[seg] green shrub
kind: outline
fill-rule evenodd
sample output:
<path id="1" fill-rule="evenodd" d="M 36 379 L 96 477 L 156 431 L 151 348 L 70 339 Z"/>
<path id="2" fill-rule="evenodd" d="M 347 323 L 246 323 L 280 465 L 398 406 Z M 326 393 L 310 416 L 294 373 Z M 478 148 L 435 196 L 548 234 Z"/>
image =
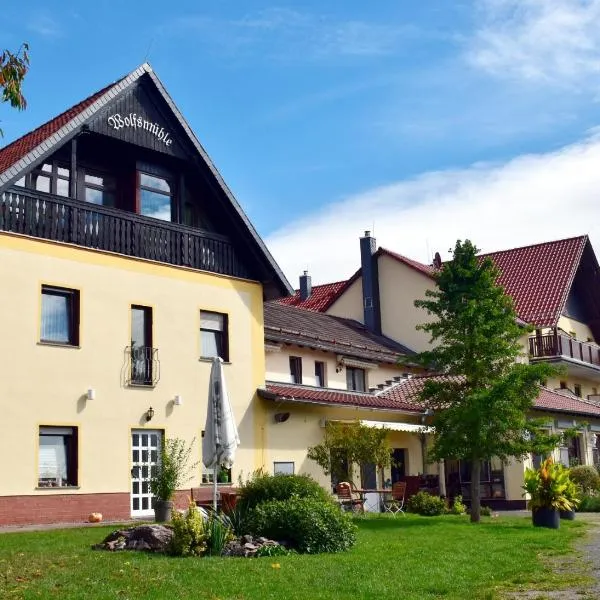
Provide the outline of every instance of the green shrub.
<path id="1" fill-rule="evenodd" d="M 235 535 L 240 536 L 247 533 L 246 527 L 246 523 L 248 519 L 249 509 L 238 502 L 234 507 L 226 511 L 225 515 L 231 528 Z"/>
<path id="2" fill-rule="evenodd" d="M 181 556 L 200 555 L 204 554 L 207 548 L 206 541 L 207 537 L 202 516 L 195 504 L 191 502 L 189 506 L 187 514 L 182 514 L 178 511 L 173 511 L 171 524 L 173 529 L 173 536 L 168 549 L 169 553 L 176 556 Z"/>
<path id="3" fill-rule="evenodd" d="M 242 484 L 239 490 L 237 505 L 241 511 L 253 508 L 263 502 L 274 500 L 286 500 L 294 496 L 305 498 L 311 498 L 325 502 L 332 502 L 332 496 L 308 475 L 291 475 L 285 474 L 269 475 L 257 471 L 250 480 Z"/>
<path id="4" fill-rule="evenodd" d="M 480 509 L 480 515 L 483 516 L 491 517 L 492 513 L 492 511 L 490 507 L 486 506 L 481 506 Z"/>
<path id="5" fill-rule="evenodd" d="M 466 513 L 466 505 L 462 501 L 462 495 L 457 495 L 454 500 L 449 512 L 456 515 L 462 515 Z"/>
<path id="6" fill-rule="evenodd" d="M 276 545 L 272 546 L 268 545 L 264 545 L 259 547 L 255 555 L 257 557 L 264 557 L 287 556 L 295 551 L 288 549 L 281 545 Z"/>
<path id="7" fill-rule="evenodd" d="M 286 541 L 299 552 L 304 553 L 336 552 L 345 550 L 354 545 L 356 538 L 356 528 L 350 515 L 343 513 L 334 503 L 312 498 L 303 498 L 294 496 L 286 500 L 272 500 L 260 503 L 250 513 L 248 523 L 249 533 L 280 541 Z"/>
<path id="8" fill-rule="evenodd" d="M 447 509 L 445 501 L 441 498 L 431 495 L 426 492 L 419 492 L 410 498 L 407 504 L 407 508 L 409 512 L 415 513 L 426 516 L 432 516 L 441 515 L 445 513 Z"/>
<path id="9" fill-rule="evenodd" d="M 583 495 L 580 500 L 579 506 L 577 508 L 577 512 L 600 512 L 600 496 Z"/>
<path id="10" fill-rule="evenodd" d="M 581 490 L 585 494 L 589 494 L 600 490 L 600 476 L 595 467 L 581 465 L 573 467 L 569 470 L 569 477 Z"/>

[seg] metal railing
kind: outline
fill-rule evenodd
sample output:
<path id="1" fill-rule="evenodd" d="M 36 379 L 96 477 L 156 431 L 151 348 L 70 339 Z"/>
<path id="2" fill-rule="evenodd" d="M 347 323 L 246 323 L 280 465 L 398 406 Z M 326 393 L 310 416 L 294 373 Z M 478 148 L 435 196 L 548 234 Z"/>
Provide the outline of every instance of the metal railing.
<path id="1" fill-rule="evenodd" d="M 529 354 L 531 359 L 554 358 L 569 358 L 600 367 L 600 346 L 590 342 L 581 342 L 555 328 L 554 328 L 551 333 L 534 335 L 529 338 Z"/>
<path id="2" fill-rule="evenodd" d="M 17 190 L 13 189 L 0 194 L 0 231 L 12 232 L 44 239 L 74 244 L 88 248 L 115 252 L 123 255 L 146 259 L 232 276 L 247 278 L 248 272 L 238 259 L 232 244 L 225 236 L 207 232 L 183 225 L 167 222 L 113 208 L 96 205 L 55 195 L 36 192 L 32 190 Z"/>
<path id="3" fill-rule="evenodd" d="M 158 349 L 146 346 L 129 346 L 125 348 L 125 354 L 127 363 L 125 369 L 127 385 L 134 385 L 153 386 L 157 384 L 160 378 L 160 363 L 158 357 Z"/>

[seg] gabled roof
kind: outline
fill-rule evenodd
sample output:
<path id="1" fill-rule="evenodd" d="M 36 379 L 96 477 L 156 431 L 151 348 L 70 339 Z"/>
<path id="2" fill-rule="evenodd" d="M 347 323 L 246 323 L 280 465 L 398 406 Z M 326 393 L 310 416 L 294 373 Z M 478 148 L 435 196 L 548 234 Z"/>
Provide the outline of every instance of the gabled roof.
<path id="1" fill-rule="evenodd" d="M 381 363 L 396 364 L 401 355 L 414 354 L 411 350 L 389 338 L 372 333 L 362 324 L 355 320 L 338 317 L 291 306 L 284 306 L 276 302 L 266 302 L 264 308 L 265 330 L 265 339 L 269 341 L 298 345 Z"/>
<path id="2" fill-rule="evenodd" d="M 274 382 L 267 382 L 265 389 L 260 388 L 256 391 L 262 397 L 269 400 L 288 401 L 311 404 L 339 406 L 407 412 L 416 413 L 423 413 L 422 408 L 412 403 L 405 403 L 374 394 L 322 388 Z"/>
<path id="3" fill-rule="evenodd" d="M 481 255 L 492 260 L 501 272 L 498 282 L 513 299 L 517 314 L 523 321 L 539 327 L 552 327 L 557 325 L 560 316 L 563 311 L 585 247 L 589 243 L 588 235 L 570 238 Z"/>
<path id="4" fill-rule="evenodd" d="M 281 294 L 291 294 L 292 288 L 260 237 L 179 110 L 149 64 L 145 63 L 126 76 L 107 86 L 36 129 L 9 144 L 0 151 L 0 193 L 29 170 L 40 163 L 62 145 L 80 132 L 83 125 L 88 122 L 111 101 L 144 76 L 150 79 L 185 133 L 188 140 L 198 155 L 208 167 L 218 186 L 225 196 L 253 242 L 249 250 L 253 250 L 264 259 Z"/>
<path id="5" fill-rule="evenodd" d="M 300 290 L 295 290 L 293 295 L 281 298 L 273 301 L 285 305 L 294 306 L 308 310 L 322 312 L 329 307 L 331 299 L 337 297 L 338 293 L 346 283 L 346 279 L 342 281 L 312 286 L 311 294 L 306 300 L 302 300 L 300 296 Z"/>
<path id="6" fill-rule="evenodd" d="M 518 317 L 523 321 L 538 327 L 555 327 L 562 313 L 586 246 L 591 247 L 588 236 L 584 235 L 576 237 L 547 242 L 480 255 L 481 258 L 488 257 L 494 262 L 501 272 L 498 282 L 513 299 Z M 433 277 L 435 270 L 433 266 L 424 264 L 387 249 L 379 247 L 376 256 L 385 255 L 429 277 Z M 320 310 L 326 311 L 362 274 L 359 268 L 353 276 L 332 295 Z"/>

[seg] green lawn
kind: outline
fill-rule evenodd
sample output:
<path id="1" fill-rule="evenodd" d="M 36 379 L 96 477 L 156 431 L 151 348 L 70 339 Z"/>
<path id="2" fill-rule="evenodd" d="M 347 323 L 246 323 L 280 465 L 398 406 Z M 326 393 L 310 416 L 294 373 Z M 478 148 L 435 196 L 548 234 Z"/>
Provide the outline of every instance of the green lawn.
<path id="1" fill-rule="evenodd" d="M 133 552 L 111 553 L 91 550 L 90 545 L 99 541 L 113 528 L 89 528 L 0 534 L 0 598 L 89 599 L 173 600 L 179 598 L 192 598 L 200 600 L 285 599 L 295 600 L 314 599 L 424 600 L 431 598 L 471 599 L 496 597 L 494 590 L 507 586 L 535 582 L 554 587 L 558 582 L 544 564 L 544 557 L 568 552 L 574 539 L 585 531 L 584 524 L 563 522 L 559 531 L 536 529 L 524 518 L 485 519 L 480 526 L 472 526 L 466 517 L 423 517 L 408 515 L 404 517 L 376 517 L 359 520 L 358 544 L 350 552 L 332 555 L 294 556 L 255 559 L 215 558 L 177 558 Z"/>

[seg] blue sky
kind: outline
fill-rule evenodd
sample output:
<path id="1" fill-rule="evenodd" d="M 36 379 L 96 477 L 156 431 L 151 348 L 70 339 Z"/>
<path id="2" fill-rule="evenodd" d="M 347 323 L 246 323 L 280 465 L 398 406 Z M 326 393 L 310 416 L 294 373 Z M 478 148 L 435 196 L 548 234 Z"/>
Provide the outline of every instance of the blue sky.
<path id="1" fill-rule="evenodd" d="M 32 66 L 25 87 L 30 106 L 22 114 L 0 105 L 0 115 L 6 143 L 148 60 L 154 68 L 293 283 L 301 270 L 308 267 L 318 281 L 343 278 L 354 271 L 358 258 L 358 235 L 372 227 L 381 244 L 426 262 L 435 250 L 445 251 L 457 238 L 471 237 L 484 251 L 583 233 L 598 236 L 596 190 L 600 188 L 598 109 L 600 85 L 600 0 L 431 0 L 423 2 L 381 0 L 374 5 L 353 0 L 293 3 L 252 1 L 188 2 L 20 2 L 5 0 L 0 21 L 3 46 L 16 49 L 23 40 L 30 42 Z"/>

